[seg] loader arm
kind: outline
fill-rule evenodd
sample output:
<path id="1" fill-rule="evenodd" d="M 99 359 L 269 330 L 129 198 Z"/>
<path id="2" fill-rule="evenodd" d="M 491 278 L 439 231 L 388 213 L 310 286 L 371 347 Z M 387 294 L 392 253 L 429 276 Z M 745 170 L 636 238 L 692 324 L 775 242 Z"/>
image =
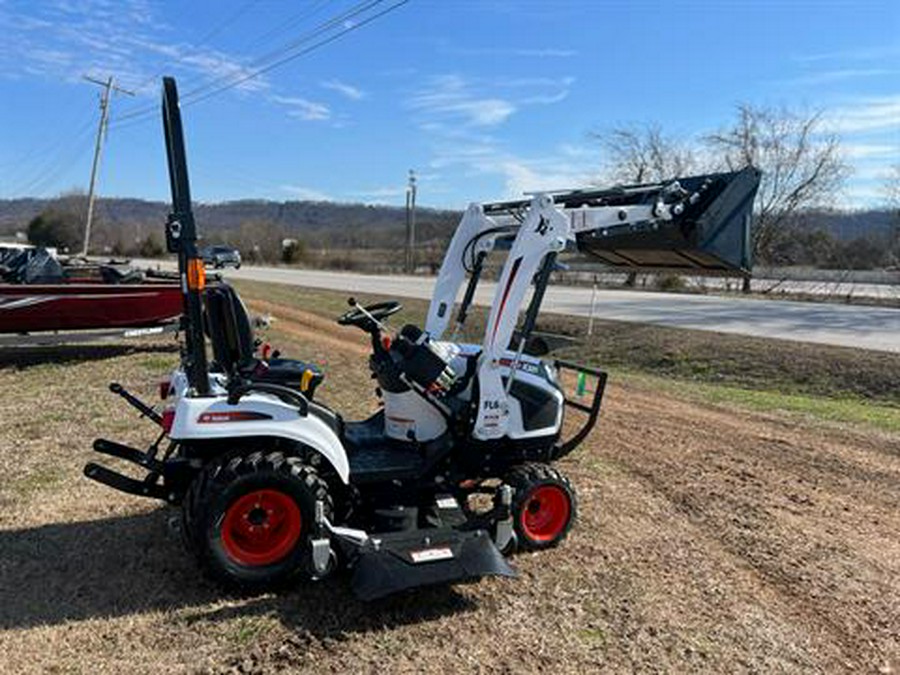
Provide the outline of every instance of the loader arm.
<path id="1" fill-rule="evenodd" d="M 757 170 L 750 168 L 728 174 L 709 174 L 663 184 L 614 189 L 607 191 L 538 194 L 529 201 L 496 204 L 469 210 L 487 221 L 485 213 L 526 212 L 505 263 L 491 306 L 478 365 L 479 387 L 476 417 L 472 435 L 478 440 L 498 439 L 507 433 L 510 412 L 507 395 L 517 371 L 518 362 L 535 323 L 556 255 L 571 241 L 578 249 L 600 257 L 610 251 L 604 262 L 617 256 L 633 267 L 648 269 L 672 269 L 675 258 L 683 269 L 746 274 L 750 265 L 747 251 L 752 205 L 761 175 Z M 536 287 L 511 360 L 508 355 L 522 306 L 532 282 Z M 466 272 L 461 263 L 453 296 L 445 295 L 440 302 L 451 302 Z M 634 262 L 642 256 L 647 262 L 640 266 Z M 464 251 L 469 244 L 459 244 Z"/>
<path id="2" fill-rule="evenodd" d="M 491 218 L 485 215 L 482 206 L 473 202 L 466 210 L 460 223 L 456 230 L 443 260 L 436 282 L 425 325 L 425 331 L 435 340 L 440 340 L 449 325 L 460 288 L 466 279 L 467 266 L 477 260 L 479 253 L 487 253 L 492 247 L 493 239 L 486 234 L 498 228 L 498 224 Z M 462 315 L 464 321 L 465 310 Z"/>
<path id="3" fill-rule="evenodd" d="M 501 362 L 507 352 L 517 324 L 520 310 L 532 281 L 548 254 L 562 252 L 569 237 L 569 223 L 565 215 L 553 207 L 552 199 L 540 194 L 533 199 L 526 218 L 519 229 L 503 269 L 490 310 L 478 368 L 479 384 L 479 402 L 473 435 L 480 440 L 502 437 L 506 432 L 509 414 L 507 395 L 509 381 L 503 384 Z M 514 363 L 510 371 L 510 378 L 515 369 Z"/>

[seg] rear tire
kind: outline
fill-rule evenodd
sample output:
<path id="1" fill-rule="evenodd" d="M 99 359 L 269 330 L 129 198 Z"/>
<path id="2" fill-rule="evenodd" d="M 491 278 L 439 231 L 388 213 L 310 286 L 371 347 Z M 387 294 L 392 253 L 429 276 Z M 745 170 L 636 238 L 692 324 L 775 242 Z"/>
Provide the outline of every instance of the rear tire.
<path id="1" fill-rule="evenodd" d="M 566 537 L 574 522 L 577 514 L 577 499 L 574 489 L 568 479 L 553 467 L 540 463 L 529 463 L 513 468 L 503 481 L 514 489 L 511 511 L 519 550 L 524 551 L 542 550 L 556 546 Z"/>
<path id="2" fill-rule="evenodd" d="M 183 502 L 182 529 L 188 549 L 193 553 L 205 575 L 227 588 L 248 592 L 258 592 L 279 587 L 300 575 L 308 576 L 311 571 L 311 550 L 309 542 L 314 530 L 316 501 L 323 502 L 326 517 L 332 517 L 333 505 L 327 485 L 314 469 L 297 457 L 287 457 L 281 452 L 256 452 L 220 460 L 207 465 L 191 484 Z"/>

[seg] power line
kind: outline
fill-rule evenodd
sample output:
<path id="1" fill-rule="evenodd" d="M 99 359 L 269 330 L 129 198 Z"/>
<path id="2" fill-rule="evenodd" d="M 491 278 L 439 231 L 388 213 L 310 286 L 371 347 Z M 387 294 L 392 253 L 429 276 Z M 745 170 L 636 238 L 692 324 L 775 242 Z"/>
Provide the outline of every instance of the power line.
<path id="1" fill-rule="evenodd" d="M 319 49 L 407 4 L 410 0 L 400 0 L 380 11 L 354 23 L 345 23 L 384 2 L 386 0 L 367 0 L 359 3 L 322 23 L 302 36 L 256 59 L 250 63 L 266 64 L 238 78 L 225 82 L 230 76 L 219 77 L 186 93 L 182 98 L 182 105 L 191 105 L 229 90 L 270 71 Z M 87 148 L 88 133 L 93 123 L 89 120 L 71 136 L 64 136 L 37 155 L 53 153 L 68 142 L 73 151 L 61 161 L 58 154 L 54 154 L 41 170 L 16 193 L 26 192 L 35 189 L 44 190 L 65 173 L 82 157 Z M 134 110 L 106 121 L 105 130 L 125 127 L 141 123 L 156 116 L 158 107 L 154 105 L 143 109 Z M 343 25 L 340 30 L 301 49 L 297 49 L 317 37 L 332 30 L 339 25 Z M 302 16 L 300 20 L 310 17 L 320 10 L 323 3 Z M 215 30 L 223 30 L 228 21 L 223 21 Z M 233 14 L 229 20 L 234 21 L 237 17 Z M 34 157 L 30 156 L 27 161 L 33 161 Z M 240 11 L 247 11 L 245 5 Z M 214 86 L 221 81 L 221 86 Z"/>
<path id="2" fill-rule="evenodd" d="M 340 23 L 385 0 L 363 0 L 354 6 L 331 18 L 293 41 L 284 44 L 278 48 L 253 59 L 249 62 L 248 67 L 258 66 L 273 58 L 286 53 L 322 33 L 326 32 Z M 121 114 L 113 122 L 113 126 L 118 126 L 123 122 L 137 118 L 155 118 L 157 114 L 157 104 L 150 104 Z M 190 96 L 216 86 L 233 78 L 233 73 L 211 78 L 211 80 L 192 89 L 182 87 L 181 103 L 184 104 Z M 196 81 L 195 77 L 187 83 Z"/>
<path id="3" fill-rule="evenodd" d="M 333 0 L 319 0 L 315 5 L 310 8 L 305 8 L 299 13 L 275 26 L 245 45 L 246 50 L 252 49 L 262 44 L 277 35 L 285 33 L 290 31 L 307 19 L 313 16 L 326 6 L 335 1 Z"/>
<path id="4" fill-rule="evenodd" d="M 363 0 L 352 7 L 325 21 L 300 37 L 250 61 L 249 66 L 260 66 L 293 50 L 315 38 L 321 34 L 326 33 L 334 28 L 381 3 L 386 0 Z M 212 79 L 208 82 L 193 89 L 187 90 L 181 96 L 181 104 L 185 105 L 190 99 L 211 88 L 222 87 L 232 79 L 235 75 L 226 74 Z M 136 110 L 127 112 L 117 117 L 112 126 L 118 126 L 124 121 L 139 118 L 155 118 L 157 114 L 157 105 L 150 105 Z"/>
<path id="5" fill-rule="evenodd" d="M 90 135 L 86 134 L 79 139 L 75 139 L 70 147 L 71 151 L 60 159 L 56 157 L 48 167 L 49 171 L 43 172 L 24 185 L 19 189 L 15 190 L 14 194 L 25 194 L 32 193 L 36 196 L 46 196 L 47 189 L 56 182 L 56 180 L 70 171 L 75 164 L 86 155 L 92 143 Z"/>
<path id="6" fill-rule="evenodd" d="M 23 168 L 57 150 L 75 137 L 79 137 L 93 127 L 94 121 L 93 115 L 91 115 L 78 126 L 77 130 L 66 133 L 54 139 L 46 145 L 40 146 L 36 149 L 23 152 L 17 156 L 2 163 L 0 167 L 14 167 L 18 173 L 22 172 Z"/>
<path id="7" fill-rule="evenodd" d="M 234 11 L 216 24 L 200 37 L 197 42 L 192 45 L 195 50 L 200 47 L 207 45 L 211 39 L 221 33 L 246 13 L 247 10 L 260 0 L 248 0 Z M 164 70 L 157 70 L 154 74 L 140 82 L 134 89 L 140 90 L 143 89 L 156 80 L 164 74 Z M 174 57 L 160 60 L 160 67 L 162 68 L 172 63 L 182 62 L 183 58 Z"/>
<path id="8" fill-rule="evenodd" d="M 228 80 L 230 76 L 219 77 L 204 85 L 182 94 L 181 103 L 183 107 L 202 101 L 238 86 L 287 63 L 310 53 L 335 41 L 346 34 L 357 30 L 408 3 L 411 0 L 400 0 L 381 11 L 371 15 L 362 20 L 348 25 L 347 21 L 385 1 L 386 0 L 371 0 L 358 4 L 353 8 L 325 22 L 307 34 L 295 41 L 255 60 L 251 63 L 270 62 L 265 65 L 216 87 L 216 83 Z M 117 117 L 110 125 L 116 128 L 130 126 L 156 116 L 156 105 L 126 113 Z M 296 49 L 319 35 L 327 32 L 340 24 L 344 26 L 341 30 L 302 49 Z M 286 54 L 274 61 L 270 60 L 280 54 Z"/>
<path id="9" fill-rule="evenodd" d="M 406 4 L 411 0 L 400 0 L 400 1 L 375 14 L 345 28 L 337 33 L 293 54 L 289 55 L 217 89 L 200 96 L 193 97 L 190 103 L 198 102 L 237 86 L 249 80 L 259 76 L 324 46 L 355 30 L 359 29 L 396 9 Z M 373 4 L 379 4 L 382 0 L 377 0 Z"/>

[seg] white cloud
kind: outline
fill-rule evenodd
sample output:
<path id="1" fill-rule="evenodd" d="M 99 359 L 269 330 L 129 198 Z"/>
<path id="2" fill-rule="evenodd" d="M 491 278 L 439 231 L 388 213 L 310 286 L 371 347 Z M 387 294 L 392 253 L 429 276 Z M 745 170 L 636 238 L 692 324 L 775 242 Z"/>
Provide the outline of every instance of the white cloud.
<path id="1" fill-rule="evenodd" d="M 829 84 L 837 82 L 889 75 L 895 75 L 898 71 L 890 69 L 880 68 L 860 68 L 856 69 L 845 68 L 811 73 L 782 81 L 786 84 L 797 86 L 807 86 L 825 84 Z"/>
<path id="2" fill-rule="evenodd" d="M 568 89 L 562 89 L 554 93 L 542 95 L 536 95 L 522 99 L 521 103 L 524 105 L 531 105 L 535 104 L 548 105 L 558 103 L 566 99 L 570 93 Z"/>
<path id="3" fill-rule="evenodd" d="M 446 118 L 471 126 L 493 126 L 503 122 L 516 111 L 515 105 L 501 98 L 479 96 L 465 79 L 457 75 L 444 75 L 432 78 L 429 84 L 411 99 L 411 107 L 431 115 Z"/>
<path id="4" fill-rule="evenodd" d="M 556 190 L 582 187 L 590 182 L 590 174 L 585 167 L 579 168 L 566 162 L 544 161 L 530 161 L 522 158 L 508 157 L 496 164 L 494 170 L 504 175 L 507 197 L 517 197 L 529 192 L 545 190 Z"/>
<path id="5" fill-rule="evenodd" d="M 241 91 L 257 91 L 267 89 L 269 85 L 266 80 L 259 78 L 248 79 L 254 70 L 243 65 L 226 54 L 213 50 L 209 50 L 193 54 L 188 53 L 178 57 L 179 62 L 201 73 L 218 81 L 219 86 L 233 82 L 238 82 L 234 88 Z"/>
<path id="6" fill-rule="evenodd" d="M 335 79 L 320 83 L 322 87 L 335 91 L 352 100 L 359 100 L 365 97 L 365 92 L 354 86 Z"/>
<path id="7" fill-rule="evenodd" d="M 452 53 L 461 56 L 482 56 L 505 57 L 544 58 L 567 58 L 575 56 L 577 52 L 571 49 L 557 48 L 496 48 L 489 47 L 485 48 L 460 48 L 448 50 Z"/>
<path id="8" fill-rule="evenodd" d="M 572 76 L 567 76 L 559 78 L 528 76 L 530 77 L 504 78 L 491 82 L 491 86 L 506 88 L 526 88 L 530 90 L 539 89 L 548 89 L 552 90 L 565 89 L 574 84 L 576 78 Z"/>
<path id="9" fill-rule="evenodd" d="M 900 94 L 894 94 L 885 96 L 862 98 L 850 104 L 839 107 L 833 110 L 826 116 L 825 125 L 829 130 L 841 133 L 850 133 L 876 131 L 900 128 Z"/>
<path id="10" fill-rule="evenodd" d="M 900 143 L 894 145 L 874 143 L 842 143 L 841 150 L 845 157 L 849 159 L 861 159 L 878 158 L 890 156 L 900 159 Z"/>
<path id="11" fill-rule="evenodd" d="M 306 201 L 332 201 L 328 195 L 320 191 L 308 187 L 292 185 L 281 185 L 279 189 L 289 194 L 296 199 Z"/>
<path id="12" fill-rule="evenodd" d="M 496 81 L 468 79 L 456 73 L 432 77 L 409 101 L 409 106 L 426 116 L 419 123 L 421 128 L 456 127 L 495 127 L 505 122 L 524 106 L 557 104 L 566 98 L 574 78 L 567 77 L 557 80 L 549 78 L 502 79 Z M 525 93 L 517 91 L 510 95 L 510 90 L 527 89 Z M 497 91 L 505 91 L 505 95 L 497 95 Z"/>
<path id="13" fill-rule="evenodd" d="M 331 118 L 331 111 L 325 104 L 298 97 L 293 97 L 274 95 L 270 97 L 271 101 L 287 107 L 289 116 L 300 119 L 304 121 L 323 121 Z"/>
<path id="14" fill-rule="evenodd" d="M 891 169 L 889 165 L 883 162 L 879 163 L 862 161 L 854 166 L 852 175 L 851 182 L 858 184 L 867 183 L 865 182 L 881 184 L 889 178 L 891 174 Z"/>
<path id="15" fill-rule="evenodd" d="M 162 71 L 181 76 L 198 76 L 218 86 L 244 78 L 253 72 L 244 58 L 222 51 L 173 39 L 173 29 L 159 19 L 157 6 L 142 0 L 58 0 L 44 3 L 32 3 L 27 10 L 0 12 L 0 29 L 4 36 L 4 48 L 0 54 L 0 76 L 13 78 L 24 71 L 54 80 L 77 81 L 85 72 L 111 74 L 127 88 L 138 89 L 141 94 L 156 96 Z M 253 77 L 235 86 L 238 91 L 257 91 L 269 87 L 265 77 Z"/>
<path id="16" fill-rule="evenodd" d="M 850 182 L 842 191 L 835 203 L 836 208 L 849 210 L 870 207 L 876 207 L 883 206 L 885 202 L 885 190 L 883 184 L 870 182 Z"/>
<path id="17" fill-rule="evenodd" d="M 366 199 L 373 199 L 377 200 L 395 198 L 405 195 L 406 191 L 406 186 L 389 186 L 357 191 L 350 194 Z"/>
<path id="18" fill-rule="evenodd" d="M 499 176 L 504 183 L 504 197 L 521 197 L 523 193 L 543 190 L 566 189 L 589 185 L 596 174 L 597 164 L 594 154 L 587 151 L 576 150 L 571 146 L 564 144 L 540 157 L 527 157 L 508 151 L 497 141 L 490 139 L 474 139 L 466 141 L 456 141 L 441 143 L 436 147 L 429 166 L 436 169 L 455 168 L 467 176 Z"/>
<path id="19" fill-rule="evenodd" d="M 892 57 L 900 55 L 900 45 L 896 44 L 889 45 L 864 46 L 846 50 L 796 56 L 795 60 L 803 62 L 836 61 L 855 61 L 878 60 Z"/>
<path id="20" fill-rule="evenodd" d="M 554 78 L 533 76 L 492 80 L 465 78 L 459 75 L 444 75 L 431 78 L 424 89 L 417 93 L 409 104 L 422 115 L 417 121 L 419 128 L 429 136 L 432 143 L 432 155 L 428 165 L 433 169 L 450 169 L 464 177 L 498 176 L 504 184 L 505 196 L 516 197 L 527 191 L 570 188 L 587 184 L 596 172 L 596 156 L 587 150 L 564 144 L 537 157 L 525 157 L 507 150 L 499 133 L 493 130 L 512 115 L 531 107 L 554 104 L 566 98 L 575 79 L 571 77 Z M 500 96 L 483 97 L 481 91 L 500 92 Z"/>

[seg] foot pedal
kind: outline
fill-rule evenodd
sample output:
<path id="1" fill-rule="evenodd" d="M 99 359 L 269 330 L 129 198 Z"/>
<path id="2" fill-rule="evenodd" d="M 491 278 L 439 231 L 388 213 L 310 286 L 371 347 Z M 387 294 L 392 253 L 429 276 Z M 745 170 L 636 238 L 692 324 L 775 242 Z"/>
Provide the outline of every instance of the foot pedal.
<path id="1" fill-rule="evenodd" d="M 156 498 L 168 501 L 168 493 L 162 486 L 134 479 L 92 462 L 85 465 L 84 470 L 84 476 L 125 493 L 136 495 Z"/>
<path id="2" fill-rule="evenodd" d="M 502 485 L 499 490 L 499 498 L 501 507 L 505 509 L 507 516 L 496 523 L 495 530 L 494 542 L 499 551 L 505 554 L 509 552 L 513 552 L 516 545 L 514 528 L 511 513 L 512 493 L 512 488 L 508 485 Z"/>
<path id="3" fill-rule="evenodd" d="M 330 539 L 326 538 L 311 539 L 311 546 L 312 578 L 317 581 L 324 578 L 333 571 L 336 566 L 336 556 L 330 545 Z"/>

